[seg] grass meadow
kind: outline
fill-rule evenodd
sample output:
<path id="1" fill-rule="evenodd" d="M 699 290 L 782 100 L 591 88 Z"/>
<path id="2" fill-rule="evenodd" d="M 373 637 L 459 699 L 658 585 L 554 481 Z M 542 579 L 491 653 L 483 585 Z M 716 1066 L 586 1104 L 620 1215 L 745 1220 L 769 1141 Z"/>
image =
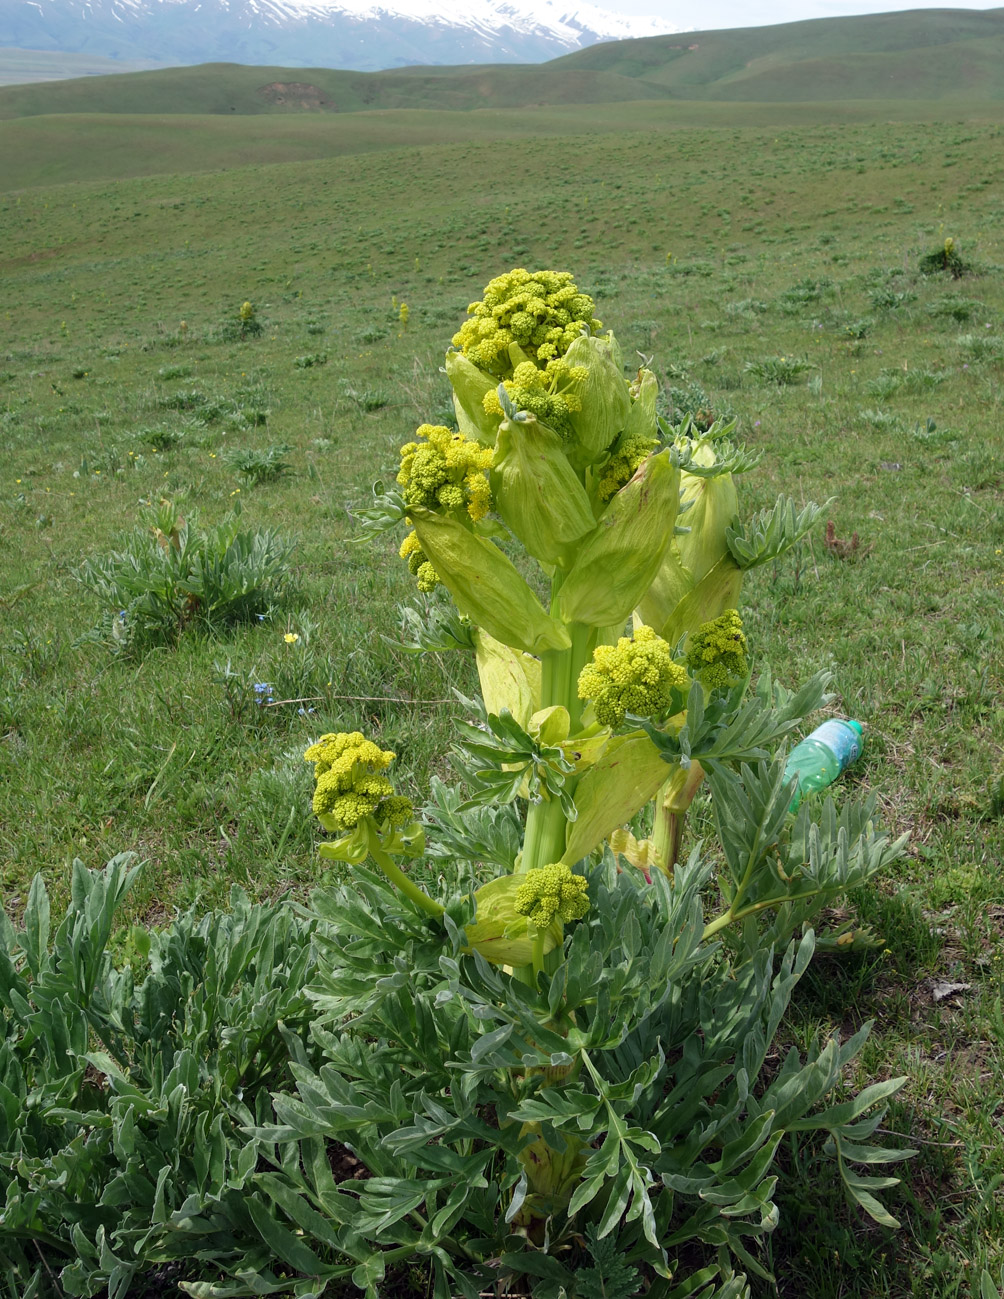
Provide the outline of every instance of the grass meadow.
<path id="1" fill-rule="evenodd" d="M 404 146 L 386 135 L 366 151 L 268 165 L 231 151 L 194 118 L 185 148 L 143 157 L 137 121 L 113 179 L 78 179 L 88 160 L 54 149 L 42 179 L 25 151 L 18 189 L 0 195 L 0 870 L 4 906 L 16 912 L 36 871 L 65 896 L 73 857 L 95 868 L 125 849 L 146 862 L 133 918 L 153 925 L 183 908 L 222 905 L 233 881 L 260 897 L 303 897 L 321 876 L 303 747 L 322 731 L 365 728 L 399 753 L 400 789 L 422 802 L 432 774 L 447 776 L 453 688 L 474 689 L 473 665 L 460 656 L 414 658 L 393 643 L 412 584 L 392 545 L 357 548 L 352 517 L 420 422 L 449 418 L 442 352 L 489 278 L 514 265 L 572 269 L 629 355 L 647 356 L 665 384 L 667 417 L 698 410 L 738 416 L 743 440 L 764 454 L 741 493 L 746 512 L 788 490 L 798 502 L 830 500 L 823 528 L 794 557 L 750 575 L 742 611 L 751 645 L 789 685 L 830 666 L 841 712 L 867 724 L 865 756 L 844 780 L 878 790 L 885 821 L 912 838 L 896 874 L 846 903 L 882 940 L 873 950 L 816 960 L 785 1030 L 793 1041 L 877 1021 L 852 1083 L 909 1074 L 885 1121 L 919 1150 L 888 1202 L 904 1226 L 890 1233 L 845 1207 L 838 1189 L 819 1180 L 813 1151 L 787 1150 L 783 1218 L 768 1247 L 783 1297 L 975 1296 L 981 1267 L 1004 1282 L 1004 1016 L 1000 1005 L 1004 949 L 1004 172 L 999 126 L 989 121 L 795 123 L 648 128 L 645 105 L 619 105 L 617 130 L 575 132 L 574 113 L 549 133 Z M 199 528 L 219 523 L 239 504 L 243 522 L 295 540 L 293 588 L 285 601 L 224 636 L 188 627 L 174 646 L 124 654 L 109 612 L 79 580 L 83 562 L 121 547 L 163 498 Z M 951 236 L 972 274 L 921 276 L 918 261 Z M 261 334 L 241 339 L 232 329 L 243 301 L 253 302 Z M 70 119 L 34 119 L 80 143 Z M 174 174 L 130 176 L 166 164 Z"/>

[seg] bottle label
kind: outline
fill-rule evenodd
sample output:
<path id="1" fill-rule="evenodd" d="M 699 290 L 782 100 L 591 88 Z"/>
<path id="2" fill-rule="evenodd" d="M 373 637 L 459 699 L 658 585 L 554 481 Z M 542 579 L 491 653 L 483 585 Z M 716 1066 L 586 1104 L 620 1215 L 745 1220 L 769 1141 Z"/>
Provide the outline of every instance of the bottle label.
<path id="1" fill-rule="evenodd" d="M 830 719 L 820 725 L 811 735 L 811 739 L 827 746 L 837 760 L 841 772 L 860 756 L 862 748 L 862 740 L 855 728 L 838 719 Z"/>

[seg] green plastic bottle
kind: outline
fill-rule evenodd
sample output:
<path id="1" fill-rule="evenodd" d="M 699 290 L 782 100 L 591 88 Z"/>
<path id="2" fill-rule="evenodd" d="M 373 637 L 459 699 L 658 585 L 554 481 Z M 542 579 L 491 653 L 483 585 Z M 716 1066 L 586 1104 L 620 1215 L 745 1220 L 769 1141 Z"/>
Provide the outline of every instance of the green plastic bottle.
<path id="1" fill-rule="evenodd" d="M 789 781 L 798 778 L 798 785 L 790 806 L 791 811 L 796 811 L 804 794 L 825 789 L 852 763 L 859 757 L 863 747 L 863 727 L 857 720 L 828 719 L 797 745 L 789 755 L 785 768 L 785 779 Z"/>

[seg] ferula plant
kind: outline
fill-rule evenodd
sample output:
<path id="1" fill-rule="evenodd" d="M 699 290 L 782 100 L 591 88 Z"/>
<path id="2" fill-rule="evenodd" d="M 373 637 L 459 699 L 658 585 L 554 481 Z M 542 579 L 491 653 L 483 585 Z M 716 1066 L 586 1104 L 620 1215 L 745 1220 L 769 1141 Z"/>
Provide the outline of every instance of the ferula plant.
<path id="1" fill-rule="evenodd" d="M 879 870 L 901 850 L 873 826 L 873 801 L 804 805 L 792 816 L 783 742 L 826 697 L 823 674 L 789 691 L 756 658 L 736 609 L 745 572 L 794 546 L 820 512 L 784 499 L 747 521 L 739 516 L 736 479 L 757 459 L 732 441 L 734 425 L 662 427 L 656 417 L 657 379 L 647 368 L 626 376 L 620 349 L 568 272 L 516 270 L 493 279 L 458 330 L 446 359 L 457 426 L 423 425 L 402 447 L 396 490 L 382 488 L 364 518 L 367 537 L 404 524 L 400 551 L 426 601 L 406 614 L 415 650 L 460 648 L 474 653 L 482 689 L 457 733 L 458 789 L 437 784 L 422 815 L 393 789 L 393 754 L 359 732 L 324 735 L 306 752 L 316 771 L 315 811 L 329 835 L 321 855 L 350 864 L 343 884 L 315 895 L 321 957 L 314 985 L 316 1060 L 303 1051 L 295 1070 L 299 1097 L 276 1097 L 276 1143 L 300 1143 L 300 1158 L 277 1157 L 292 1220 L 295 1202 L 331 1219 L 333 1252 L 318 1261 L 318 1284 L 346 1273 L 372 1293 L 395 1261 L 425 1259 L 436 1295 L 477 1295 L 489 1283 L 521 1284 L 537 1295 L 741 1296 L 767 1262 L 757 1243 L 777 1223 L 774 1162 L 780 1143 L 815 1135 L 835 1160 L 850 1197 L 881 1223 L 894 1223 L 874 1192 L 895 1182 L 860 1170 L 900 1156 L 869 1143 L 896 1079 L 835 1103 L 826 1100 L 867 1033 L 790 1050 L 772 1077 L 763 1069 L 793 988 L 817 945 L 811 920 L 829 900 Z M 708 790 L 717 844 L 682 851 L 684 819 L 701 784 Z M 325 1141 L 347 1145 L 368 1174 L 336 1186 L 310 1153 Z"/>
<path id="2" fill-rule="evenodd" d="M 728 1299 L 748 1294 L 748 1276 L 769 1276 L 762 1240 L 778 1222 L 776 1155 L 785 1142 L 832 1158 L 851 1200 L 883 1225 L 896 1225 L 876 1193 L 897 1179 L 867 1171 L 905 1156 L 872 1141 L 899 1078 L 831 1097 L 868 1032 L 813 1042 L 766 1069 L 793 989 L 820 942 L 839 949 L 854 932 L 815 935 L 813 921 L 825 904 L 886 866 L 902 848 L 873 825 L 873 800 L 806 800 L 794 816 L 783 764 L 786 739 L 827 698 L 822 674 L 791 690 L 774 681 L 743 628 L 737 605 L 745 572 L 795 545 L 819 513 L 786 500 L 748 520 L 739 515 L 736 481 L 756 460 L 732 440 L 734 425 L 662 427 L 656 417 L 657 379 L 647 368 L 626 375 L 619 347 L 567 272 L 515 270 L 492 280 L 456 334 L 446 360 L 457 426 L 424 425 L 403 443 L 396 488 L 381 488 L 364 520 L 368 537 L 404 525 L 400 552 L 423 594 L 405 616 L 413 650 L 455 649 L 475 655 L 482 691 L 456 732 L 457 789 L 436 782 L 420 811 L 394 788 L 394 753 L 358 731 L 324 734 L 309 749 L 325 857 L 343 863 L 341 881 L 313 895 L 317 966 L 307 991 L 315 1010 L 308 1041 L 288 1033 L 296 1091 L 273 1094 L 274 1123 L 258 1123 L 257 1226 L 273 1258 L 270 1272 L 255 1252 L 223 1262 L 231 1281 L 187 1286 L 196 1295 L 331 1294 L 342 1277 L 374 1296 L 421 1264 L 421 1284 L 440 1299 L 507 1289 L 541 1298 L 647 1295 Z M 714 841 L 684 848 L 684 821 L 698 786 L 707 791 Z"/>

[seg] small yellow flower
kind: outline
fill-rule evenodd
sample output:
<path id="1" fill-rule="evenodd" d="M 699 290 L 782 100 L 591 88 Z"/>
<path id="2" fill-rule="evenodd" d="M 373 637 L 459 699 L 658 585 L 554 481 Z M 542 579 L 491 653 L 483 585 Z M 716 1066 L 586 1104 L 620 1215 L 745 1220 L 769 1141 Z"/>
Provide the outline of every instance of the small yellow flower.
<path id="1" fill-rule="evenodd" d="M 284 639 L 287 644 L 296 644 L 300 638 L 298 634 L 294 632 L 288 632 L 284 634 Z"/>

